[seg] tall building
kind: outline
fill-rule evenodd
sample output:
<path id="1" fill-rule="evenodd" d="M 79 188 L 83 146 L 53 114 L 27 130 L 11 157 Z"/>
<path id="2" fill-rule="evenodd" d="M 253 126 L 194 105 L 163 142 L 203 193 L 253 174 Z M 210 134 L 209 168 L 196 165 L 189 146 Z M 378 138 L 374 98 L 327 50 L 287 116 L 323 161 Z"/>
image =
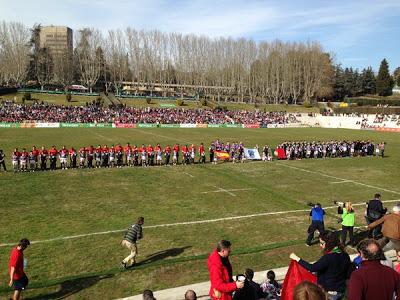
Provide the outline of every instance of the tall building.
<path id="1" fill-rule="evenodd" d="M 40 48 L 48 48 L 50 52 L 54 55 L 62 53 L 66 51 L 72 54 L 73 48 L 73 33 L 72 29 L 64 26 L 42 26 L 40 33 Z"/>

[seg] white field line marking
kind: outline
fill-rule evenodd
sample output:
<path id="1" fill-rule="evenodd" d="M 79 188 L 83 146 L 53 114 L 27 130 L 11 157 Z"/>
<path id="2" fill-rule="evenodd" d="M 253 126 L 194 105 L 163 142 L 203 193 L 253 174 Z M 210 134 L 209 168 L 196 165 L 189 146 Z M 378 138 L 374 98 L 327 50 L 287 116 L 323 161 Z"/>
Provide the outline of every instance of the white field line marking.
<path id="1" fill-rule="evenodd" d="M 182 172 L 192 178 L 196 177 L 191 174 L 186 172 Z"/>
<path id="2" fill-rule="evenodd" d="M 178 226 L 185 225 L 190 225 L 211 223 L 223 221 L 250 218 L 264 216 L 285 214 L 289 213 L 308 212 L 311 210 L 309 209 L 302 209 L 298 210 L 294 210 L 274 212 L 265 212 L 261 213 L 229 217 L 214 219 L 203 220 L 183 222 L 164 224 L 153 225 L 147 226 L 142 226 L 147 229 Z M 103 235 L 107 234 L 124 232 L 127 229 L 117 229 L 119 230 L 114 230 L 98 232 L 68 236 L 42 240 L 31 241 L 32 244 L 51 242 L 55 241 L 66 240 L 85 237 L 99 235 Z M 17 244 L 17 242 L 12 243 L 4 243 L 0 244 L 0 247 L 13 246 Z M 392 200 L 381 201 L 384 203 L 399 202 L 400 199 L 396 199 Z M 324 209 L 332 209 L 337 208 L 336 204 L 335 206 L 324 207 Z M 352 204 L 355 206 L 365 205 L 365 202 Z"/>
<path id="3" fill-rule="evenodd" d="M 328 183 L 333 184 L 348 183 L 353 183 L 349 180 L 345 180 L 341 181 L 330 182 Z"/>
<path id="4" fill-rule="evenodd" d="M 395 191 L 367 184 L 343 178 L 322 173 L 320 172 L 312 171 L 297 167 L 291 166 L 287 164 L 283 163 L 278 163 L 278 165 L 279 165 L 294 169 L 309 173 L 316 174 L 329 178 L 332 178 L 338 180 L 345 181 L 343 180 L 350 182 L 354 184 L 363 186 L 371 188 L 388 192 L 395 194 L 400 195 L 400 193 L 399 191 Z"/>
<path id="5" fill-rule="evenodd" d="M 230 195 L 235 197 L 237 196 L 233 193 L 231 192 L 236 191 L 243 191 L 254 190 L 254 188 L 249 188 L 233 189 L 225 189 L 215 186 L 213 186 L 219 190 L 211 191 L 201 192 L 201 194 L 215 193 L 224 192 L 230 194 Z"/>

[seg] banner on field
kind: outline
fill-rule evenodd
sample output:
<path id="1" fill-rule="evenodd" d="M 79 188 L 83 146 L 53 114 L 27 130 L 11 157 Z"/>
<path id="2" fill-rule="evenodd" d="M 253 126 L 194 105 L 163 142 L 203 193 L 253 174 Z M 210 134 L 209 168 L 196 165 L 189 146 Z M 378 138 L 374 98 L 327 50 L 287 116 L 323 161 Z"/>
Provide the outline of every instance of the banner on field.
<path id="1" fill-rule="evenodd" d="M 261 157 L 259 153 L 257 148 L 244 148 L 244 154 L 246 159 L 251 160 L 261 160 Z"/>
<path id="2" fill-rule="evenodd" d="M 400 128 L 395 128 L 379 127 L 375 127 L 375 131 L 391 132 L 400 132 Z"/>
<path id="3" fill-rule="evenodd" d="M 196 124 L 196 128 L 207 128 L 208 126 L 208 124 Z"/>
<path id="4" fill-rule="evenodd" d="M 268 128 L 284 128 L 285 126 L 285 124 L 268 124 Z"/>
<path id="5" fill-rule="evenodd" d="M 260 128 L 260 124 L 243 124 L 244 128 Z"/>
<path id="6" fill-rule="evenodd" d="M 20 128 L 35 128 L 36 126 L 36 124 L 34 123 L 20 123 Z"/>
<path id="7" fill-rule="evenodd" d="M 102 128 L 113 128 L 112 123 L 88 123 L 83 125 L 86 125 L 83 127 L 87 127 L 91 128 L 95 127 Z"/>
<path id="8" fill-rule="evenodd" d="M 243 127 L 242 124 L 226 124 L 225 126 L 228 128 L 239 128 Z"/>
<path id="9" fill-rule="evenodd" d="M 180 128 L 180 124 L 160 124 L 160 126 L 158 127 L 165 128 Z"/>
<path id="10" fill-rule="evenodd" d="M 229 153 L 225 151 L 215 151 L 215 155 L 218 160 L 229 160 L 230 158 Z"/>
<path id="11" fill-rule="evenodd" d="M 74 128 L 83 127 L 82 124 L 78 123 L 60 123 L 60 127 L 63 128 Z"/>
<path id="12" fill-rule="evenodd" d="M 187 124 L 180 124 L 180 128 L 196 128 L 196 124 L 191 124 L 185 123 Z"/>
<path id="13" fill-rule="evenodd" d="M 58 128 L 60 127 L 60 123 L 35 123 L 35 127 L 38 128 Z"/>
<path id="14" fill-rule="evenodd" d="M 208 124 L 208 128 L 219 128 L 223 126 L 219 124 Z"/>
<path id="15" fill-rule="evenodd" d="M 136 128 L 136 124 L 130 124 L 132 123 L 128 124 L 118 123 L 114 123 L 113 126 L 113 128 Z"/>
<path id="16" fill-rule="evenodd" d="M 20 123 L 12 123 L 0 122 L 0 128 L 18 128 L 20 127 Z"/>
<path id="17" fill-rule="evenodd" d="M 158 127 L 158 124 L 144 124 L 140 123 L 135 127 L 140 128 L 153 128 Z"/>

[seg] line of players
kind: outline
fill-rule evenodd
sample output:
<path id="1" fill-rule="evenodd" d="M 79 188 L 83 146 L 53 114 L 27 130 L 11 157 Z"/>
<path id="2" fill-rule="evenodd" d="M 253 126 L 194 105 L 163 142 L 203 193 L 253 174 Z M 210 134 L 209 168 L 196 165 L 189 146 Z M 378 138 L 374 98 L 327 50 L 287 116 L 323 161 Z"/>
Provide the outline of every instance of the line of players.
<path id="1" fill-rule="evenodd" d="M 23 172 L 40 170 L 44 171 L 49 169 L 53 170 L 57 169 L 57 160 L 61 169 L 74 168 L 91 168 L 110 167 L 137 166 L 170 165 L 185 164 L 194 164 L 198 154 L 198 163 L 206 163 L 206 152 L 203 142 L 197 148 L 194 144 L 181 146 L 175 143 L 171 148 L 168 144 L 163 148 L 158 144 L 154 147 L 151 145 L 146 146 L 143 144 L 139 147 L 127 143 L 124 147 L 119 144 L 110 147 L 98 145 L 96 148 L 92 146 L 87 147 L 83 147 L 77 150 L 73 147 L 68 149 L 64 146 L 59 150 L 53 145 L 48 151 L 44 146 L 38 149 L 34 145 L 29 152 L 24 148 L 20 151 L 16 147 L 11 156 L 12 164 L 14 172 L 22 171 Z M 220 151 L 224 151 L 228 156 L 228 160 L 234 162 L 244 162 L 245 158 L 244 153 L 244 147 L 243 143 L 223 143 L 218 140 L 211 142 L 208 150 L 210 163 L 216 164 L 218 159 L 217 154 Z M 267 161 L 273 160 L 269 146 L 265 145 L 263 149 L 262 160 Z M 226 160 L 226 157 L 220 159 Z"/>
<path id="2" fill-rule="evenodd" d="M 294 142 L 288 141 L 283 143 L 276 148 L 283 148 L 287 159 L 318 158 L 333 157 L 344 157 L 367 156 L 372 156 L 374 155 L 384 157 L 385 142 L 378 143 L 375 145 L 370 141 L 362 141 L 359 140 L 355 141 L 340 141 L 318 142 Z"/>
<path id="3" fill-rule="evenodd" d="M 15 147 L 11 157 L 14 172 L 23 171 L 21 172 L 40 170 L 44 171 L 48 169 L 53 170 L 57 169 L 57 161 L 60 161 L 60 169 L 75 168 L 79 167 L 84 168 L 116 167 L 129 166 L 141 166 L 166 165 L 171 164 L 175 165 L 179 163 L 181 152 L 182 156 L 180 163 L 185 164 L 194 164 L 197 152 L 199 155 L 198 163 L 206 163 L 206 158 L 205 149 L 202 142 L 198 148 L 194 145 L 184 145 L 174 144 L 172 148 L 168 145 L 163 148 L 158 144 L 154 147 L 151 145 L 146 146 L 143 144 L 139 147 L 128 144 L 124 147 L 119 144 L 108 147 L 107 145 L 94 147 L 93 146 L 83 147 L 77 150 L 73 147 L 68 149 L 64 146 L 59 150 L 53 145 L 48 151 L 44 146 L 39 150 L 34 145 L 29 152 L 24 148 L 21 152 Z M 214 152 L 212 148 L 209 152 Z"/>

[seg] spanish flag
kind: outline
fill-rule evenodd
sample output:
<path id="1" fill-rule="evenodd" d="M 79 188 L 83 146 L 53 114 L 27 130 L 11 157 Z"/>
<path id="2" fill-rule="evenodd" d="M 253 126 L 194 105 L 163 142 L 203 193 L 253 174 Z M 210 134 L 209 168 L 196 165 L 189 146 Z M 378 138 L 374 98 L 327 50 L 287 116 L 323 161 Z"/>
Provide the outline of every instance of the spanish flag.
<path id="1" fill-rule="evenodd" d="M 225 151 L 215 151 L 215 154 L 218 160 L 229 160 L 230 158 L 229 153 Z"/>

